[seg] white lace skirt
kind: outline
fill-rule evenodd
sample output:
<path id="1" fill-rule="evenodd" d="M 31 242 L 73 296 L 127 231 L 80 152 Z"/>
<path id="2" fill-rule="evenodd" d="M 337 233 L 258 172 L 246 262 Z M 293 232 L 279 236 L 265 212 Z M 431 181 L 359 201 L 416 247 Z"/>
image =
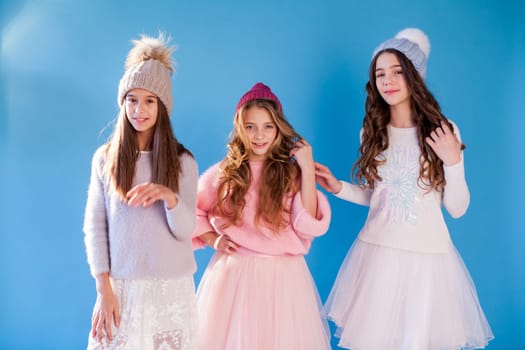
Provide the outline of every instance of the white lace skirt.
<path id="1" fill-rule="evenodd" d="M 193 344 L 196 326 L 196 302 L 194 281 L 192 274 L 178 279 L 160 280 L 130 280 L 112 279 L 113 288 L 119 303 L 121 319 L 120 327 L 116 328 L 114 324 L 112 326 L 113 340 L 109 342 L 105 336 L 101 342 L 89 336 L 88 350 L 194 350 Z"/>

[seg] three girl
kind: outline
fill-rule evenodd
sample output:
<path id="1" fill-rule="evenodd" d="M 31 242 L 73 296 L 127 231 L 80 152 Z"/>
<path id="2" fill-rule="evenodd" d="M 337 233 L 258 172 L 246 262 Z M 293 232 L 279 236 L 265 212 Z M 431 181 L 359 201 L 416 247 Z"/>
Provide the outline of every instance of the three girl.
<path id="1" fill-rule="evenodd" d="M 88 349 L 193 349 L 196 318 L 196 304 L 193 274 L 196 270 L 191 241 L 191 235 L 195 226 L 196 191 L 198 176 L 197 164 L 192 155 L 174 136 L 169 118 L 173 106 L 171 73 L 173 69 L 171 58 L 172 49 L 167 46 L 167 42 L 161 34 L 158 38 L 144 36 L 135 41 L 126 61 L 126 69 L 118 87 L 118 102 L 120 109 L 115 128 L 108 143 L 100 147 L 94 155 L 84 222 L 85 242 L 90 270 L 96 281 L 97 299 L 94 307 Z"/>
<path id="2" fill-rule="evenodd" d="M 304 259 L 310 248 L 313 239 L 325 233 L 330 223 L 330 207 L 325 197 L 316 189 L 314 163 L 310 145 L 301 138 L 285 118 L 280 101 L 266 85 L 257 82 L 240 100 L 236 108 L 227 156 L 223 160 L 206 171 L 200 178 L 198 186 L 196 244 L 200 246 L 208 245 L 217 250 L 205 271 L 197 291 L 199 314 L 198 350 L 237 350 L 241 349 L 260 350 L 321 350 L 330 348 L 328 326 L 321 320 L 319 299 L 315 285 Z"/>
<path id="3" fill-rule="evenodd" d="M 427 36 L 417 29 L 408 29 L 378 46 L 371 62 L 359 157 L 353 169 L 357 185 L 337 180 L 326 166 L 314 162 L 310 145 L 300 137 L 285 118 L 280 101 L 266 84 L 258 83 L 242 96 L 235 110 L 234 123 L 226 157 L 200 176 L 196 200 L 197 166 L 192 156 L 174 137 L 169 120 L 172 104 L 170 51 L 163 38 L 141 37 L 130 52 L 119 88 L 120 114 L 111 140 L 94 154 L 84 228 L 89 264 L 98 286 L 89 349 L 191 349 L 195 340 L 198 349 L 246 349 L 257 350 L 330 349 L 328 325 L 321 319 L 318 293 L 304 259 L 314 238 L 326 233 L 331 218 L 328 200 L 315 188 L 315 181 L 341 199 L 371 207 L 367 221 L 346 257 L 325 306 L 326 314 L 338 325 L 339 346 L 351 349 L 456 349 L 485 347 L 493 336 L 479 303 L 474 285 L 451 239 L 440 208 L 443 204 L 452 217 L 461 217 L 469 206 L 469 193 L 464 174 L 463 149 L 458 127 L 441 113 L 438 103 L 424 84 L 429 47 Z M 196 270 L 190 240 L 198 247 L 211 246 L 217 251 L 207 266 L 197 292 L 199 315 L 198 337 L 194 337 L 195 301 L 192 274 Z M 195 230 L 195 202 L 197 206 L 197 222 Z"/>
<path id="4" fill-rule="evenodd" d="M 342 199 L 370 207 L 368 218 L 342 265 L 325 307 L 327 315 L 338 325 L 336 336 L 340 337 L 339 346 L 351 349 L 381 350 L 388 349 L 467 349 L 484 348 L 493 336 L 478 301 L 475 287 L 463 262 L 452 242 L 440 207 L 444 206 L 453 218 L 463 216 L 469 204 L 469 193 L 464 174 L 463 150 L 458 127 L 442 114 L 438 104 L 425 85 L 426 64 L 430 47 L 428 40 L 424 33 L 416 29 L 407 29 L 383 43 L 375 50 L 369 72 L 369 81 L 366 85 L 367 97 L 361 137 L 360 155 L 354 167 L 357 185 L 337 180 L 327 167 L 317 163 L 319 184 Z"/>

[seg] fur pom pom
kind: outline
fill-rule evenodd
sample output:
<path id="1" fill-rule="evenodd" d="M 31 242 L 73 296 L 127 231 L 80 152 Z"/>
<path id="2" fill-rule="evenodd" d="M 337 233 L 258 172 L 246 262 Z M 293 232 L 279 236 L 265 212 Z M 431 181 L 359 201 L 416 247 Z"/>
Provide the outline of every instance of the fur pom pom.
<path id="1" fill-rule="evenodd" d="M 407 28 L 400 31 L 395 37 L 399 39 L 406 39 L 417 44 L 423 52 L 428 59 L 430 52 L 430 42 L 428 38 L 424 32 L 417 28 Z"/>
<path id="2" fill-rule="evenodd" d="M 141 35 L 140 39 L 132 40 L 134 47 L 129 52 L 125 64 L 126 70 L 137 64 L 151 59 L 159 61 L 164 64 L 169 71 L 175 72 L 174 66 L 171 55 L 174 50 L 174 47 L 168 47 L 170 39 L 165 37 L 164 33 L 159 33 L 159 37 L 151 37 L 144 34 Z"/>

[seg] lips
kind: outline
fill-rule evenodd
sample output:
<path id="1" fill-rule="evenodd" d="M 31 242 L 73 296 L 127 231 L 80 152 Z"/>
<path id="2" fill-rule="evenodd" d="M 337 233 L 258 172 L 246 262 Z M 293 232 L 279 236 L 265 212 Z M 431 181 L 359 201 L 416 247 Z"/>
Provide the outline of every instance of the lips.
<path id="1" fill-rule="evenodd" d="M 397 92 L 400 90 L 387 90 L 383 92 L 385 93 L 383 94 L 385 94 L 389 95 Z"/>

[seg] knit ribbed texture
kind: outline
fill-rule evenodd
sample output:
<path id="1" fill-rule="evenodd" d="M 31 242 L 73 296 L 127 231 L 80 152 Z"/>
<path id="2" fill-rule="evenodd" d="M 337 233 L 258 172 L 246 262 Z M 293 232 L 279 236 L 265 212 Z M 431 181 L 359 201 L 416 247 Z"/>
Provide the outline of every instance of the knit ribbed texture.
<path id="1" fill-rule="evenodd" d="M 245 104 L 251 101 L 258 99 L 264 99 L 274 101 L 278 105 L 278 109 L 282 111 L 282 106 L 278 98 L 271 90 L 268 86 L 260 82 L 258 82 L 247 92 L 242 96 L 238 103 L 236 107 L 235 112 L 237 112 L 240 107 Z"/>
<path id="2" fill-rule="evenodd" d="M 120 81 L 118 93 L 118 104 L 122 107 L 124 103 L 124 99 L 127 93 L 131 90 L 137 88 L 148 90 L 158 96 L 165 106 L 170 116 L 173 108 L 172 86 L 170 73 L 165 64 L 157 60 L 151 59 L 135 65 L 126 71 Z"/>
<path id="3" fill-rule="evenodd" d="M 395 38 L 392 38 L 387 40 L 378 46 L 374 51 L 372 57 L 374 57 L 380 52 L 386 49 L 394 49 L 399 51 L 405 55 L 412 63 L 422 78 L 425 79 L 427 69 L 426 64 L 429 56 L 430 46 L 428 39 L 422 31 L 416 28 L 408 28 L 398 33 Z"/>

